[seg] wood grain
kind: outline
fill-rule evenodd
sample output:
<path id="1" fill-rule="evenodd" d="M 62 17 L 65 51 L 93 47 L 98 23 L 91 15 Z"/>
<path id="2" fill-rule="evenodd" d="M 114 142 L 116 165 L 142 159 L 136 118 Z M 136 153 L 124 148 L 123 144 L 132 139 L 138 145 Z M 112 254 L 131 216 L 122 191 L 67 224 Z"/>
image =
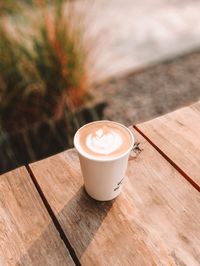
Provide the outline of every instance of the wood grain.
<path id="1" fill-rule="evenodd" d="M 98 202 L 91 199 L 84 191 L 77 154 L 75 150 L 70 150 L 31 165 L 32 171 L 71 244 L 80 260 L 82 265 L 182 265 L 195 266 L 200 264 L 200 233 L 198 229 L 200 225 L 200 195 L 166 160 L 142 137 L 136 133 L 142 151 L 136 160 L 130 162 L 123 192 L 117 199 L 110 202 Z"/>
<path id="2" fill-rule="evenodd" d="M 66 247 L 65 247 L 46 210 L 36 190 L 28 173 L 24 167 L 23 167 L 0 176 L 0 266 L 15 265 L 22 265 L 26 266 L 31 265 L 50 265 L 54 266 L 61 265 L 74 265 Z"/>
<path id="3" fill-rule="evenodd" d="M 137 125 L 137 128 L 170 159 L 190 178 L 194 181 L 200 191 L 200 124 L 200 101 L 194 105 L 190 107 L 186 107 L 179 110 L 157 118 L 153 120 Z"/>

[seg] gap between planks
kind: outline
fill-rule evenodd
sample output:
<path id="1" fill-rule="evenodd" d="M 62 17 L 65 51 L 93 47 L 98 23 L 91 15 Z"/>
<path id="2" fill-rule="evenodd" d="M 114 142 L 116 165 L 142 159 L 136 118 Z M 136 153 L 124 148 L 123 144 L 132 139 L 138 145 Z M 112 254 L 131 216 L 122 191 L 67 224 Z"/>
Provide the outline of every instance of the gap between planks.
<path id="1" fill-rule="evenodd" d="M 45 196 L 33 173 L 29 165 L 27 165 L 25 166 L 36 188 L 47 210 L 56 228 L 60 235 L 60 236 L 69 252 L 74 262 L 77 266 L 81 266 L 81 264 L 78 258 L 74 249 L 70 243 L 63 230 L 52 209 Z"/>
<path id="2" fill-rule="evenodd" d="M 154 148 L 171 164 L 187 181 L 199 192 L 200 192 L 200 186 L 187 174 L 171 159 L 151 140 L 135 125 L 133 125 L 133 128 L 149 142 L 153 147 Z"/>

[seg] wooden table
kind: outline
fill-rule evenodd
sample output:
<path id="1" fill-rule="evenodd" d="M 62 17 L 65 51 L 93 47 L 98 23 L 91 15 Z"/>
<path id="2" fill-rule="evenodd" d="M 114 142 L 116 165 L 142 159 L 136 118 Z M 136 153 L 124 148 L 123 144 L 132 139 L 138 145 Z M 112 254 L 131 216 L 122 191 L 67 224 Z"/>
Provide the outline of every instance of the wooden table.
<path id="1" fill-rule="evenodd" d="M 0 265 L 54 265 L 58 266 L 67 265 L 134 265 L 138 266 L 147 265 L 200 265 L 200 101 L 196 104 L 144 123 L 131 127 L 138 141 L 141 152 L 135 159 L 129 162 L 127 176 L 122 194 L 115 200 L 108 202 L 97 202 L 93 200 L 85 193 L 78 159 L 76 151 L 72 149 L 43 160 L 7 173 L 0 177 Z"/>

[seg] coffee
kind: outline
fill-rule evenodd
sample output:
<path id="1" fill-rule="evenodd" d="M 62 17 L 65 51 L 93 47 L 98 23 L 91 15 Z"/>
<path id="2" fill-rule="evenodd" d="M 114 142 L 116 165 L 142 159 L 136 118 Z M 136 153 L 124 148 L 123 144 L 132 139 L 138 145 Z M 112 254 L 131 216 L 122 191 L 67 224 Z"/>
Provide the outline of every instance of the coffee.
<path id="1" fill-rule="evenodd" d="M 115 122 L 109 121 L 100 121 L 96 122 L 90 123 L 78 130 L 75 137 L 76 139 L 76 145 L 80 153 L 87 157 L 97 159 L 113 159 L 122 155 L 127 152 L 130 148 L 133 142 L 133 138 L 131 134 L 128 129 L 121 125 Z"/>

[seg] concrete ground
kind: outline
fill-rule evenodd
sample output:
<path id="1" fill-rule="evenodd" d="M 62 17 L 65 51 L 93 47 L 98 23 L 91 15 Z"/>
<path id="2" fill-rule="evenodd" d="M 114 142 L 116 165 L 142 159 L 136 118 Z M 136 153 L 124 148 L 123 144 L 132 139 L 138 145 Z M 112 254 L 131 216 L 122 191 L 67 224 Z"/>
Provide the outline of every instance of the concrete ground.
<path id="1" fill-rule="evenodd" d="M 94 102 L 104 101 L 108 104 L 104 111 L 104 118 L 120 122 L 126 125 L 136 124 L 140 122 L 143 122 L 172 111 L 181 107 L 186 106 L 196 101 L 200 100 L 200 49 L 199 52 L 194 52 L 178 58 L 161 63 L 138 72 L 134 72 L 131 74 L 120 77 L 113 78 L 108 81 L 93 87 L 91 91 Z"/>
<path id="2" fill-rule="evenodd" d="M 200 6 L 200 1 L 196 0 L 123 0 L 96 0 L 85 2 L 92 4 L 88 9 L 88 19 L 87 36 L 94 40 L 94 44 L 91 50 L 90 74 L 93 85 L 91 92 L 93 96 L 93 102 L 105 101 L 107 106 L 104 112 L 104 118 L 121 122 L 127 125 L 148 120 L 194 102 L 200 99 L 200 51 L 200 22 L 200 18 L 199 14 Z"/>

